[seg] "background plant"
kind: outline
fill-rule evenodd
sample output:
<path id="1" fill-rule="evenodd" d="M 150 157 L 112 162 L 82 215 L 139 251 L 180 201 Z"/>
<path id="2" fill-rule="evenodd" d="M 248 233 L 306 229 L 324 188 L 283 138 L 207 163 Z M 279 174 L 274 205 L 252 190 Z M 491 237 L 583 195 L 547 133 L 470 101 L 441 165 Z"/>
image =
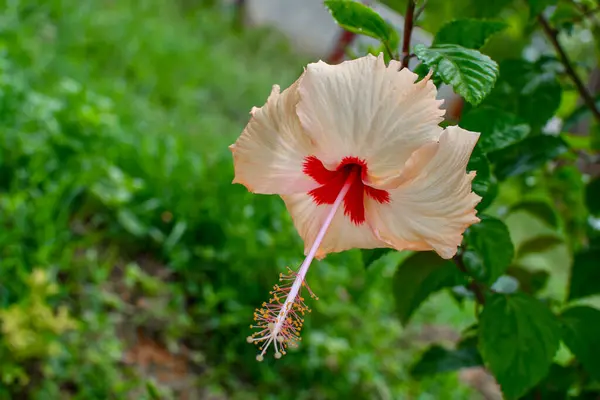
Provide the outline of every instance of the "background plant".
<path id="1" fill-rule="evenodd" d="M 298 265 L 301 244 L 281 201 L 267 196 L 253 196 L 231 182 L 233 174 L 228 146 L 246 124 L 250 107 L 262 104 L 274 82 L 287 87 L 310 60 L 295 55 L 275 32 L 240 28 L 221 7 L 190 1 L 54 1 L 13 0 L 0 3 L 0 399 L 209 398 L 470 398 L 474 390 L 459 382 L 458 369 L 484 365 L 495 375 L 507 398 L 593 398 L 598 397 L 600 321 L 597 296 L 600 292 L 598 219 L 600 211 L 598 88 L 588 83 L 598 65 L 598 3 L 594 1 L 388 1 L 388 5 L 407 16 L 404 32 L 398 32 L 372 10 L 350 1 L 325 1 L 343 28 L 381 40 L 381 47 L 369 50 L 405 61 L 417 58 L 421 76 L 432 67 L 436 83 L 448 83 L 466 100 L 459 125 L 483 133 L 470 165 L 479 172 L 474 188 L 484 199 L 479 208 L 484 220 L 467 232 L 461 253 L 448 264 L 428 253 L 352 251 L 328 257 L 312 270 L 308 280 L 320 298 L 306 326 L 301 348 L 280 361 L 256 364 L 253 347 L 244 342 L 254 306 L 262 302 L 274 276 L 287 265 Z M 410 32 L 417 24 L 436 36 L 431 46 L 410 47 Z"/>

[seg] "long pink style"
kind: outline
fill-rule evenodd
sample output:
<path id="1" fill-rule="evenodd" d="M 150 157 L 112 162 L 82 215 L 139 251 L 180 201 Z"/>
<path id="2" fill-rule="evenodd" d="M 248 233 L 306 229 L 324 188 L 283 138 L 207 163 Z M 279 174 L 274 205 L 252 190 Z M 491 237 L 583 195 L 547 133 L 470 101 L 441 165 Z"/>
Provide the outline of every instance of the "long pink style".
<path id="1" fill-rule="evenodd" d="M 289 286 L 284 285 L 276 285 L 271 293 L 275 296 L 267 303 L 263 303 L 263 309 L 255 311 L 255 320 L 259 323 L 250 327 L 262 329 L 248 338 L 248 342 L 260 342 L 261 353 L 257 356 L 257 361 L 262 361 L 268 347 L 273 343 L 276 358 L 280 358 L 289 345 L 296 345 L 299 339 L 299 335 L 303 320 L 302 316 L 311 310 L 304 304 L 304 300 L 300 295 L 301 288 L 306 287 L 314 298 L 315 297 L 305 283 L 305 277 L 309 268 L 334 217 L 350 188 L 357 172 L 353 171 L 347 178 L 335 200 L 308 253 L 297 273 L 293 272 L 286 276 L 281 275 L 280 281 L 293 280 L 293 284 Z M 281 303 L 278 295 L 286 293 L 285 301 Z"/>

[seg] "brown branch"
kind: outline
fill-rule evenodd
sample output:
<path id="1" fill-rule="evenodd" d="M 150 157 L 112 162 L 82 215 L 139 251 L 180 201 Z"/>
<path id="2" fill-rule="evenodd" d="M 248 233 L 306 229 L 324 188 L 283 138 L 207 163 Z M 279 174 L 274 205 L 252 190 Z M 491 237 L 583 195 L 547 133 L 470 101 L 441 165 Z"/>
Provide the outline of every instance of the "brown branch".
<path id="1" fill-rule="evenodd" d="M 347 49 L 352 43 L 356 39 L 357 35 L 354 33 L 344 30 L 340 34 L 337 41 L 335 47 L 331 53 L 328 58 L 328 64 L 337 64 L 343 61 Z"/>
<path id="2" fill-rule="evenodd" d="M 551 42 L 556 51 L 559 55 L 562 63 L 567 73 L 577 88 L 580 95 L 583 99 L 586 105 L 591 111 L 593 114 L 595 119 L 600 123 L 600 112 L 596 105 L 594 100 L 577 74 L 564 50 L 558 40 L 558 31 L 549 25 L 548 21 L 540 14 L 537 18 L 545 33 Z"/>
<path id="3" fill-rule="evenodd" d="M 410 44 L 414 21 L 415 7 L 415 0 L 408 0 L 407 9 L 404 18 L 403 44 L 402 51 L 402 68 L 406 68 L 408 67 L 410 51 Z"/>
<path id="4" fill-rule="evenodd" d="M 485 301 L 484 288 L 477 281 L 473 280 L 469 283 L 468 287 L 474 294 L 478 304 L 484 305 Z M 454 263 L 455 263 L 459 270 L 468 275 L 467 269 L 460 255 L 455 255 L 453 258 Z"/>

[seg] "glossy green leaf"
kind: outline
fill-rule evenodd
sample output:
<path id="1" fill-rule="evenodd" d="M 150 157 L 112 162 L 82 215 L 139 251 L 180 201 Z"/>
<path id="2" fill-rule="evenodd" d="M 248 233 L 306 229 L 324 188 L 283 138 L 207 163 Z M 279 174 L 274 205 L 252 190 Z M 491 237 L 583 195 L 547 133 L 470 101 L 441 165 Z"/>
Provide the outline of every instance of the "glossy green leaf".
<path id="1" fill-rule="evenodd" d="M 543 379 L 548 372 L 561 338 L 561 332 L 559 322 L 546 306 L 536 299 L 521 293 L 517 293 L 512 295 L 492 294 L 488 299 L 480 316 L 479 341 L 479 349 L 483 359 L 500 384 L 503 393 L 507 399 L 517 399 Z"/>
<path id="2" fill-rule="evenodd" d="M 477 145 L 486 153 L 505 148 L 522 140 L 529 134 L 531 129 L 528 124 L 515 115 L 493 107 L 480 107 L 470 111 L 461 119 L 460 126 L 468 130 L 482 133 Z"/>
<path id="3" fill-rule="evenodd" d="M 371 266 L 375 262 L 385 255 L 394 250 L 387 248 L 379 248 L 375 249 L 361 249 L 361 255 L 363 262 L 364 267 L 367 268 Z"/>
<path id="4" fill-rule="evenodd" d="M 546 7 L 556 4 L 558 0 L 527 0 L 530 7 L 530 17 L 533 18 L 545 10 Z"/>
<path id="5" fill-rule="evenodd" d="M 539 136 L 529 137 L 520 142 L 498 151 L 488 154 L 488 157 L 495 166 L 494 171 L 499 180 L 503 180 L 509 177 L 519 175 L 536 169 L 566 152 L 568 148 L 565 142 L 559 137 L 544 135 L 537 135 Z"/>
<path id="6" fill-rule="evenodd" d="M 507 227 L 502 221 L 488 216 L 480 216 L 481 222 L 468 228 L 465 233 L 466 249 L 463 254 L 463 261 L 470 275 L 482 282 L 492 283 L 502 275 L 503 275 L 510 264 L 514 256 L 514 247 Z"/>
<path id="7" fill-rule="evenodd" d="M 519 266 L 511 266 L 507 271 L 508 274 L 519 281 L 519 287 L 520 291 L 530 294 L 535 294 L 546 286 L 549 276 L 548 271 L 542 270 L 532 270 Z"/>
<path id="8" fill-rule="evenodd" d="M 429 295 L 443 288 L 463 284 L 465 281 L 465 276 L 456 267 L 452 261 L 442 259 L 438 255 L 433 252 L 418 252 L 405 259 L 399 266 L 393 280 L 393 288 L 395 299 L 396 311 L 402 324 L 406 325 L 409 321 L 414 312 Z"/>
<path id="9" fill-rule="evenodd" d="M 530 200 L 526 200 L 518 203 L 512 206 L 509 211 L 510 212 L 524 211 L 539 219 L 544 222 L 549 226 L 553 228 L 558 228 L 559 224 L 558 216 L 555 210 L 552 205 L 545 201 Z"/>
<path id="10" fill-rule="evenodd" d="M 441 78 L 443 82 L 453 87 L 454 91 L 470 103 L 477 105 L 491 92 L 499 72 L 497 63 L 487 56 L 475 50 L 452 44 L 441 44 L 430 47 L 419 45 L 415 46 L 414 51 L 417 57 L 426 65 L 435 70 L 435 74 Z"/>
<path id="11" fill-rule="evenodd" d="M 542 253 L 552 249 L 557 246 L 564 243 L 563 239 L 554 235 L 543 235 L 534 237 L 521 243 L 517 251 L 517 257 L 523 257 L 530 254 L 538 253 Z"/>
<path id="12" fill-rule="evenodd" d="M 586 185 L 585 194 L 585 199 L 586 205 L 590 213 L 595 214 L 600 214 L 600 177 L 597 177 Z"/>
<path id="13" fill-rule="evenodd" d="M 439 373 L 454 371 L 464 368 L 468 368 L 482 365 L 483 362 L 475 345 L 460 347 L 453 350 L 447 349 L 438 345 L 433 345 L 423 353 L 420 359 L 411 369 L 411 376 L 418 378 Z"/>
<path id="14" fill-rule="evenodd" d="M 478 211 L 482 211 L 492 203 L 498 193 L 497 180 L 491 171 L 489 162 L 486 156 L 477 145 L 473 151 L 467 167 L 467 171 L 476 171 L 476 176 L 472 183 L 472 190 L 477 194 L 483 198 L 476 207 Z"/>
<path id="15" fill-rule="evenodd" d="M 500 76 L 491 94 L 485 99 L 485 104 L 513 113 L 529 124 L 535 130 L 540 129 L 555 113 L 561 102 L 562 89 L 554 71 L 549 70 L 541 63 L 531 63 L 524 60 L 506 60 L 500 63 Z"/>
<path id="16" fill-rule="evenodd" d="M 600 381 L 600 347 L 600 310 L 586 306 L 576 306 L 568 309 L 561 314 L 561 318 L 563 329 L 563 340 L 568 347 L 582 364 L 588 373 L 595 379 Z"/>
<path id="17" fill-rule="evenodd" d="M 470 19 L 458 19 L 445 24 L 436 34 L 432 45 L 447 44 L 454 44 L 473 49 L 478 49 L 482 47 L 491 36 L 502 31 L 508 26 L 505 22 L 492 20 Z"/>
<path id="18" fill-rule="evenodd" d="M 330 11 L 333 17 L 341 27 L 351 32 L 372 37 L 388 44 L 393 50 L 399 45 L 399 38 L 396 30 L 379 15 L 379 14 L 369 7 L 358 2 L 350 0 L 325 0 L 324 4 Z"/>
<path id="19" fill-rule="evenodd" d="M 593 295 L 600 294 L 600 249 L 589 249 L 575 255 L 572 267 L 571 274 L 568 300 L 577 299 Z"/>

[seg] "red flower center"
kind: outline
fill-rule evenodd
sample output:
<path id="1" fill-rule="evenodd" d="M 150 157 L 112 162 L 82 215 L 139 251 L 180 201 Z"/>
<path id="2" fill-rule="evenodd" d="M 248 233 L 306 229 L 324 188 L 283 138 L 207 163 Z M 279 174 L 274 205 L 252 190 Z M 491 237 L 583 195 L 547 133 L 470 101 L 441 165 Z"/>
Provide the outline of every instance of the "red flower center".
<path id="1" fill-rule="evenodd" d="M 314 156 L 305 157 L 303 168 L 303 172 L 321 185 L 321 186 L 309 192 L 316 204 L 333 204 L 336 198 L 350 175 L 352 174 L 352 178 L 351 185 L 344 199 L 344 214 L 349 217 L 354 224 L 361 225 L 365 220 L 364 194 L 380 203 L 389 203 L 390 199 L 388 191 L 373 188 L 364 184 L 363 180 L 367 174 L 367 166 L 364 160 L 354 157 L 345 157 L 333 171 L 327 169 L 319 159 Z"/>

